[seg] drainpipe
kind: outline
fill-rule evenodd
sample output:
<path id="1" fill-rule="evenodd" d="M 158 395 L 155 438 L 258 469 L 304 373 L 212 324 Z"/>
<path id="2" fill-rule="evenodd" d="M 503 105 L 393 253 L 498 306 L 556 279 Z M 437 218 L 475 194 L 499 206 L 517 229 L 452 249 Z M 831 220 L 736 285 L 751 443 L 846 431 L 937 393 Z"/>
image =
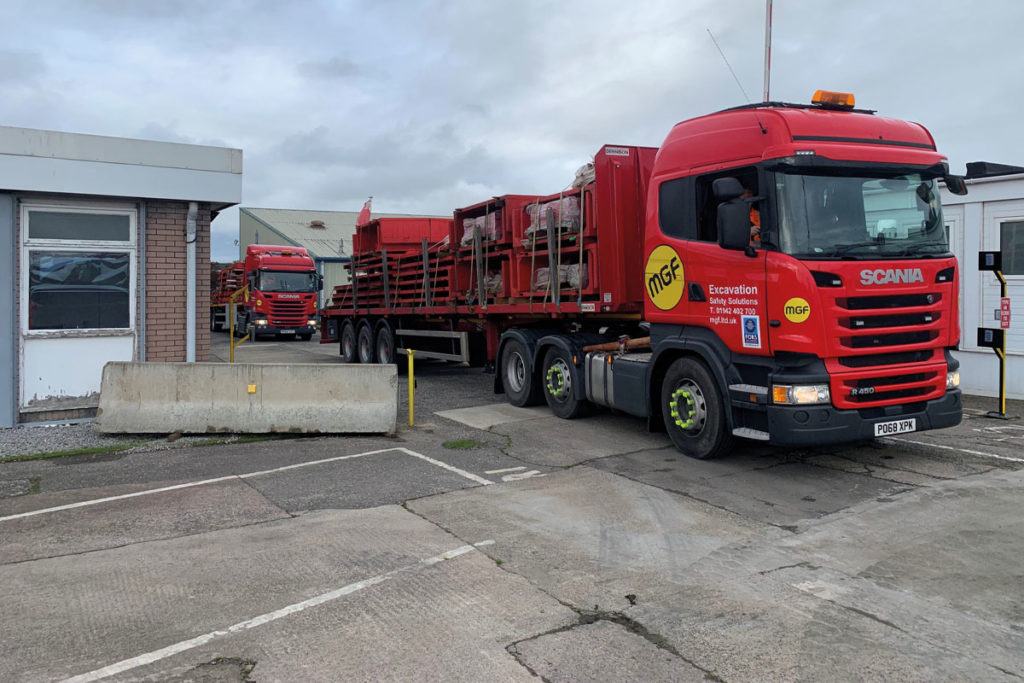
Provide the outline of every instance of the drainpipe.
<path id="1" fill-rule="evenodd" d="M 186 299 L 186 362 L 195 363 L 196 349 L 196 255 L 197 222 L 198 206 L 197 202 L 189 202 L 186 226 L 187 262 Z"/>

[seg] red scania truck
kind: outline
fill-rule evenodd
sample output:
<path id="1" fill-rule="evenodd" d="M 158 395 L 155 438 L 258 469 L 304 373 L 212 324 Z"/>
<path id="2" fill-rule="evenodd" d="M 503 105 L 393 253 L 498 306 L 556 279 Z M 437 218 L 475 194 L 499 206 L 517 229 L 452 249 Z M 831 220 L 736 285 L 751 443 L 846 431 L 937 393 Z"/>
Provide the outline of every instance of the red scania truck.
<path id="1" fill-rule="evenodd" d="M 317 328 L 316 309 L 317 294 L 322 288 L 322 279 L 306 249 L 299 247 L 256 244 L 247 246 L 245 260 L 236 262 L 220 270 L 213 278 L 211 296 L 211 330 L 223 329 L 227 324 L 230 297 L 241 288 L 248 286 L 248 296 L 235 297 L 235 329 L 238 336 L 250 335 L 255 341 L 260 335 L 293 336 L 308 341 Z"/>
<path id="2" fill-rule="evenodd" d="M 818 91 L 811 104 L 762 103 L 734 108 L 676 124 L 659 149 L 605 145 L 571 190 L 543 197 L 506 195 L 455 211 L 446 236 L 426 224 L 418 241 L 383 218 L 359 229 L 350 285 L 336 288 L 325 317 L 324 341 L 338 341 L 345 361 L 394 362 L 396 348 L 417 348 L 417 356 L 472 361 L 475 352 L 496 366 L 495 389 L 519 407 L 546 401 L 556 415 L 573 419 L 596 405 L 647 418 L 652 428 L 664 427 L 681 452 L 700 459 L 727 453 L 735 437 L 793 446 L 846 442 L 956 425 L 962 416 L 958 363 L 949 352 L 959 344 L 957 263 L 950 252 L 939 197 L 939 181 L 958 194 L 966 191 L 924 127 L 855 108 L 852 95 Z"/>

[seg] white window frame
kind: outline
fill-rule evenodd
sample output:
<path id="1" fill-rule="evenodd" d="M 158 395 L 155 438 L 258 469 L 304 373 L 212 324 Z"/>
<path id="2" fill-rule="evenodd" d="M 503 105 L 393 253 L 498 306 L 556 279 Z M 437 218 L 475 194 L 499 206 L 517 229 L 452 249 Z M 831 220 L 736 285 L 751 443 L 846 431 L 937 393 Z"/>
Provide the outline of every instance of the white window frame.
<path id="1" fill-rule="evenodd" d="M 106 336 L 130 336 L 136 333 L 137 317 L 138 273 L 138 212 L 136 204 L 116 203 L 95 203 L 34 200 L 20 204 L 20 255 L 21 261 L 19 306 L 20 330 L 23 338 Z M 29 284 L 30 252 L 91 252 L 124 253 L 129 255 L 129 326 L 125 328 L 100 328 L 45 330 L 30 330 L 28 326 Z M 121 241 L 46 239 L 33 239 L 29 237 L 29 212 L 42 212 L 111 215 L 127 215 L 129 219 L 129 240 Z"/>

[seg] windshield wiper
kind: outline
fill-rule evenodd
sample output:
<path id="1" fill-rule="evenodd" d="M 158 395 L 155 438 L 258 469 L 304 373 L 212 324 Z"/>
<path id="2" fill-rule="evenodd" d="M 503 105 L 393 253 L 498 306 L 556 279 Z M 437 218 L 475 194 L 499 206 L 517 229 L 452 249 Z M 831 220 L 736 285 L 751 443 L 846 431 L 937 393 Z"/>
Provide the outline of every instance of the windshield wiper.
<path id="1" fill-rule="evenodd" d="M 836 245 L 829 250 L 824 252 L 824 255 L 829 256 L 841 256 L 858 249 L 870 247 L 879 247 L 883 245 L 883 243 L 878 241 L 871 241 L 867 242 L 864 242 Z"/>
<path id="2" fill-rule="evenodd" d="M 906 246 L 894 256 L 905 256 L 917 254 L 932 256 L 926 250 L 937 249 L 939 253 L 948 253 L 948 246 L 940 243 L 915 243 Z"/>

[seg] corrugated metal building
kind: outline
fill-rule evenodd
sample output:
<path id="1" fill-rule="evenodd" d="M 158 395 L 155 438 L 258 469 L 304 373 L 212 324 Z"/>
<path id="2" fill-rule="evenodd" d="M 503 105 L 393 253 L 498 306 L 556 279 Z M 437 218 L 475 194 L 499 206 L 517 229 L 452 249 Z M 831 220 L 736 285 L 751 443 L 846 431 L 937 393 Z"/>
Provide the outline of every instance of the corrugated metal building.
<path id="1" fill-rule="evenodd" d="M 239 232 L 239 258 L 244 260 L 245 250 L 251 244 L 276 244 L 297 246 L 306 248 L 324 279 L 324 288 L 320 305 L 329 297 L 335 286 L 349 282 L 346 266 L 352 253 L 352 241 L 359 212 L 276 209 L 240 207 Z M 388 214 L 374 213 L 373 218 L 390 217 L 407 217 L 407 214 Z"/>

